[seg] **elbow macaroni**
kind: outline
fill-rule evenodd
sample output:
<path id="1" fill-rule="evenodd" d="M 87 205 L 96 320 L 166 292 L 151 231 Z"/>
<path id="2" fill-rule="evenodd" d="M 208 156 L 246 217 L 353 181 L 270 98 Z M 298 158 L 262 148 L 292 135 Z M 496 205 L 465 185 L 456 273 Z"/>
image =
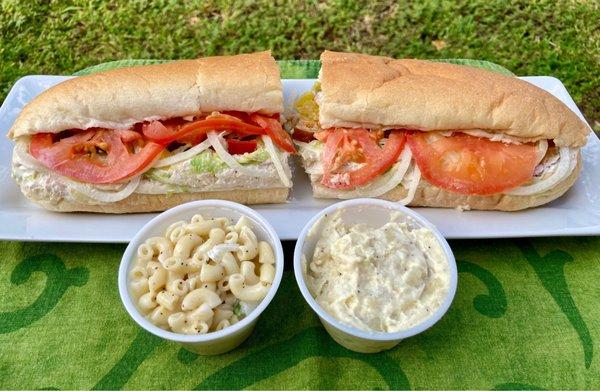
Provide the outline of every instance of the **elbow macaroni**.
<path id="1" fill-rule="evenodd" d="M 129 289 L 138 309 L 153 323 L 159 327 L 178 333 L 189 334 L 201 334 L 224 329 L 238 322 L 246 315 L 241 312 L 241 302 L 259 302 L 266 296 L 275 278 L 275 258 L 273 250 L 267 242 L 258 240 L 252 229 L 253 223 L 248 217 L 242 216 L 235 224 L 227 218 L 205 218 L 197 213 L 190 221 L 179 221 L 169 226 L 163 236 L 150 238 L 138 247 L 135 263 L 129 273 Z M 220 254 L 217 258 L 214 251 Z"/>
<path id="2" fill-rule="evenodd" d="M 245 225 L 240 228 L 239 240 L 242 244 L 237 252 L 238 258 L 243 261 L 252 259 L 256 257 L 258 253 L 258 242 L 256 236 L 252 230 L 247 226 Z"/>
<path id="3" fill-rule="evenodd" d="M 271 247 L 268 243 L 264 241 L 260 241 L 258 244 L 258 258 L 259 256 L 258 262 L 261 264 L 274 264 L 275 262 L 275 257 L 273 251 Z"/>

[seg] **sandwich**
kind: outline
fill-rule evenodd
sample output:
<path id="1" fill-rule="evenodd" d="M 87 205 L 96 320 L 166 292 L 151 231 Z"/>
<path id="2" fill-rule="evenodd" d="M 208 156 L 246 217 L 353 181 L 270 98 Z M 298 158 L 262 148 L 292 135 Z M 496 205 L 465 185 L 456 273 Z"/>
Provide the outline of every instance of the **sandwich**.
<path id="1" fill-rule="evenodd" d="M 523 80 L 483 69 L 437 62 L 325 51 L 321 56 L 322 65 L 318 81 L 310 92 L 300 97 L 295 103 L 298 115 L 294 124 L 293 136 L 304 167 L 310 178 L 314 196 L 318 198 L 336 198 L 377 197 L 417 206 L 513 211 L 545 204 L 561 196 L 573 185 L 581 168 L 580 150 L 586 143 L 590 127 L 554 96 Z"/>
<path id="2" fill-rule="evenodd" d="M 282 85 L 277 64 L 268 51 L 258 53 L 177 61 L 164 64 L 123 68 L 70 79 L 45 91 L 25 106 L 8 133 L 15 143 L 12 166 L 12 174 L 24 195 L 47 209 L 64 212 L 81 211 L 111 213 L 125 213 L 161 211 L 178 204 L 198 199 L 217 198 L 248 204 L 285 202 L 292 184 L 288 157 L 295 149 L 289 134 L 283 130 L 280 119 L 283 108 Z"/>

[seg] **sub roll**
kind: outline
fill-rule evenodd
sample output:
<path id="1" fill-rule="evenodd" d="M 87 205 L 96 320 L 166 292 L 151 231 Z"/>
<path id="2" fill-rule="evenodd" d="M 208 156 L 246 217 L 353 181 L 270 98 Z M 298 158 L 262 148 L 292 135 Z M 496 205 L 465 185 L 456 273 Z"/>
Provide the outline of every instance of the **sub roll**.
<path id="1" fill-rule="evenodd" d="M 580 150 L 586 143 L 590 127 L 553 95 L 525 81 L 483 69 L 437 62 L 325 51 L 321 56 L 322 66 L 319 79 L 312 91 L 299 98 L 295 104 L 298 116 L 293 135 L 304 167 L 310 177 L 314 196 L 318 198 L 338 198 L 377 197 L 416 206 L 512 211 L 543 205 L 563 195 L 574 183 L 581 169 Z"/>
<path id="2" fill-rule="evenodd" d="M 77 211 L 121 213 L 161 211 L 178 204 L 198 199 L 217 198 L 249 204 L 285 202 L 292 184 L 288 156 L 296 151 L 289 135 L 283 130 L 279 117 L 283 109 L 282 85 L 277 64 L 269 52 L 213 57 L 118 69 L 70 79 L 47 90 L 31 101 L 23 110 L 8 134 L 15 142 L 13 157 L 13 177 L 26 197 L 50 210 L 66 212 Z"/>

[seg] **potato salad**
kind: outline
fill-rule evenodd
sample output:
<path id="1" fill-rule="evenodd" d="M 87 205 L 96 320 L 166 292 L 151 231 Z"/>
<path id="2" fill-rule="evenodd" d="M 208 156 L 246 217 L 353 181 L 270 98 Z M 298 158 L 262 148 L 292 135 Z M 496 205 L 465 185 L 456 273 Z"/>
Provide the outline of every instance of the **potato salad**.
<path id="1" fill-rule="evenodd" d="M 376 229 L 365 224 L 345 225 L 340 211 L 326 218 L 312 258 L 306 262 L 307 285 L 319 305 L 335 318 L 348 325 L 365 331 L 396 332 L 415 326 L 434 313 L 442 304 L 449 290 L 450 276 L 448 261 L 440 244 L 429 229 L 418 227 L 410 220 L 403 219 L 400 214 L 394 214 L 389 222 Z"/>

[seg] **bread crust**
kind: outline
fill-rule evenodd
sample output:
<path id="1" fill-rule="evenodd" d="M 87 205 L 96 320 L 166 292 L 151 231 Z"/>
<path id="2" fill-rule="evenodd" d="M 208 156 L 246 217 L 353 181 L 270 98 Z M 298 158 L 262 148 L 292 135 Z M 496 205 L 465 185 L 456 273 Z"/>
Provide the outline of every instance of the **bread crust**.
<path id="1" fill-rule="evenodd" d="M 539 206 L 550 202 L 562 196 L 575 182 L 580 172 L 582 165 L 582 159 L 578 153 L 578 163 L 571 174 L 553 188 L 543 193 L 529 196 L 517 196 L 505 194 L 497 194 L 488 196 L 472 195 L 467 195 L 448 191 L 432 185 L 422 177 L 412 202 L 408 206 L 438 207 L 445 208 L 456 208 L 478 210 L 515 211 Z M 377 198 L 393 201 L 398 201 L 406 197 L 407 189 L 399 186 Z M 323 186 L 318 182 L 312 181 L 314 198 L 329 198 L 322 193 Z"/>
<path id="2" fill-rule="evenodd" d="M 135 193 L 119 202 L 97 205 L 85 204 L 62 199 L 58 202 L 52 202 L 38 197 L 22 186 L 21 190 L 28 199 L 49 210 L 59 212 L 86 212 L 116 214 L 152 212 L 160 212 L 181 204 L 197 200 L 208 199 L 216 199 L 227 200 L 248 205 L 257 204 L 283 203 L 287 200 L 289 193 L 289 188 L 256 189 L 252 190 L 240 189 L 236 190 L 169 194 L 143 194 Z"/>
<path id="3" fill-rule="evenodd" d="M 360 54 L 325 51 L 321 56 L 322 65 L 320 78 L 322 93 L 320 101 L 320 122 L 322 127 L 398 127 L 425 131 L 442 130 L 462 130 L 481 129 L 535 141 L 542 139 L 551 139 L 559 146 L 579 147 L 585 145 L 590 127 L 565 105 L 551 94 L 527 82 L 495 72 L 471 67 L 444 63 L 409 59 L 398 59 Z"/>
<path id="4" fill-rule="evenodd" d="M 268 50 L 257 53 L 184 60 L 161 64 L 121 68 L 70 79 L 47 90 L 32 100 L 22 111 L 9 132 L 9 137 L 15 138 L 42 132 L 56 133 L 69 129 L 84 129 L 92 127 L 101 127 L 111 129 L 121 129 L 146 120 L 186 116 L 208 111 L 234 110 L 247 112 L 278 113 L 283 111 L 283 94 L 278 65 Z"/>

